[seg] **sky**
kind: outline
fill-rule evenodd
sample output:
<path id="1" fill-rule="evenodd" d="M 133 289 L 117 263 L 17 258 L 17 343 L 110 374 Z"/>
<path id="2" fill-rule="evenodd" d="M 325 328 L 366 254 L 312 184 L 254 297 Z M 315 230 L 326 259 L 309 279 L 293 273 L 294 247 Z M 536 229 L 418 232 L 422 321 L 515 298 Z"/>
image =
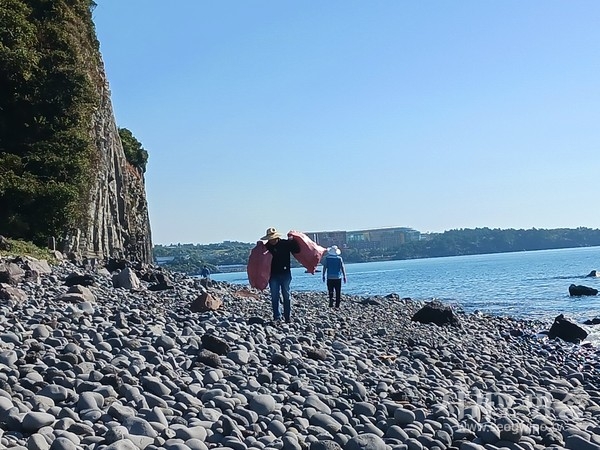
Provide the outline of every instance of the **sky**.
<path id="1" fill-rule="evenodd" d="M 326 1 L 200 0 L 98 0 L 93 16 L 110 87 L 117 126 L 130 129 L 150 155 L 145 176 L 153 244 L 240 242 L 256 242 L 269 227 L 310 232 L 410 226 L 424 233 L 466 228 L 600 228 L 600 216 L 597 209 L 600 145 L 600 3 L 596 0 L 459 0 L 330 0 Z"/>

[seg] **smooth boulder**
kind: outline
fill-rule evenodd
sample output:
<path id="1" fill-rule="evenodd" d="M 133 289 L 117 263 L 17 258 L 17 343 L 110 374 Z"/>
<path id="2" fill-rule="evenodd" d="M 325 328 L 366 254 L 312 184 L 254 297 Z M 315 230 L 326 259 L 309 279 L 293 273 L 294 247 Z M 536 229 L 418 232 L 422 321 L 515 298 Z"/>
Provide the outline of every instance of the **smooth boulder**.
<path id="1" fill-rule="evenodd" d="M 431 301 L 419 310 L 413 315 L 411 320 L 414 321 L 427 324 L 429 323 L 433 323 L 439 326 L 448 325 L 452 325 L 454 326 L 459 325 L 459 319 L 450 306 L 447 306 L 438 301 Z"/>

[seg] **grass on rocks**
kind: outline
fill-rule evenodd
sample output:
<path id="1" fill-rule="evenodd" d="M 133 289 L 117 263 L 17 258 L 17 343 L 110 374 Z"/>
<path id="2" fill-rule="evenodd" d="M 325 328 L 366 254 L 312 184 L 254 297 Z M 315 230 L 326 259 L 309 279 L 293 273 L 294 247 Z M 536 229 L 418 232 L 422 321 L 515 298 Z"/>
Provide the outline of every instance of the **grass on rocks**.
<path id="1" fill-rule="evenodd" d="M 10 245 L 10 250 L 4 250 L 0 249 L 0 257 L 19 256 L 29 256 L 40 260 L 42 259 L 46 260 L 50 264 L 56 264 L 57 262 L 56 258 L 51 254 L 49 250 L 39 247 L 31 242 L 6 238 Z"/>

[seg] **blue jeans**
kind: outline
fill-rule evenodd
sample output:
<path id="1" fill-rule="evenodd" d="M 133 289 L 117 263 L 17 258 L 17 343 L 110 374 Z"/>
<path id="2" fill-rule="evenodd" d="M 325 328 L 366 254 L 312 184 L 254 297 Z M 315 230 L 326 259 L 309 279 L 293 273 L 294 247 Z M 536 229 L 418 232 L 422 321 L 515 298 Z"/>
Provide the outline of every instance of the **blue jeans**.
<path id="1" fill-rule="evenodd" d="M 284 273 L 271 275 L 269 282 L 269 286 L 270 288 L 274 320 L 281 320 L 280 291 L 283 298 L 283 314 L 286 321 L 289 322 L 291 314 L 290 283 L 291 284 L 292 277 L 290 272 L 286 272 Z"/>

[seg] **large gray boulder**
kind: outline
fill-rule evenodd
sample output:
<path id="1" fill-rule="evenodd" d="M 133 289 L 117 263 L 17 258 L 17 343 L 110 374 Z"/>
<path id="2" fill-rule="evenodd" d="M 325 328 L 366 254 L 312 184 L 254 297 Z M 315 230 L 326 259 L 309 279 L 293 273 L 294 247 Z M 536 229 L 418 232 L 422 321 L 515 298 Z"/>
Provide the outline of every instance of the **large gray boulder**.
<path id="1" fill-rule="evenodd" d="M 141 284 L 140 280 L 135 273 L 131 268 L 126 268 L 118 273 L 114 274 L 112 278 L 113 283 L 113 287 L 118 288 L 122 288 L 128 290 L 136 290 L 140 288 Z"/>
<path id="2" fill-rule="evenodd" d="M 13 285 L 17 285 L 25 276 L 25 271 L 18 265 L 12 262 L 5 262 L 0 264 L 0 283 L 5 283 Z"/>

